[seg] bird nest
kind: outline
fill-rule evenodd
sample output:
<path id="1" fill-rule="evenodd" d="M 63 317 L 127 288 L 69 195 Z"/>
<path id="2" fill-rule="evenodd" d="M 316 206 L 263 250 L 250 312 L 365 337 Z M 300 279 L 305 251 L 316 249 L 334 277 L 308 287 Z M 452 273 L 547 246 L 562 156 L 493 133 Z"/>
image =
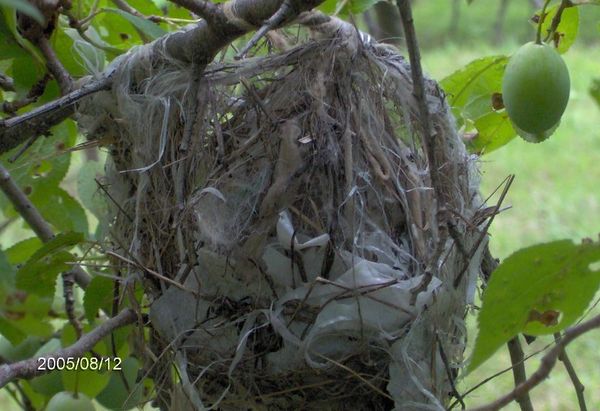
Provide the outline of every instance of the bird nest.
<path id="1" fill-rule="evenodd" d="M 429 160 L 422 149 L 418 111 L 407 62 L 391 48 L 373 42 L 347 24 L 339 22 L 337 28 L 284 52 L 253 58 L 212 63 L 203 70 L 172 60 L 166 55 L 156 58 L 160 43 L 135 49 L 114 64 L 113 87 L 79 108 L 79 120 L 90 136 L 111 143 L 106 178 L 114 207 L 109 230 L 113 253 L 125 256 L 115 261 L 125 282 L 140 280 L 149 304 L 150 335 L 137 354 L 144 359 L 146 372 L 155 380 L 158 404 L 173 409 L 369 409 L 409 409 L 425 404 L 440 406 L 446 399 L 464 350 L 464 312 L 475 287 L 480 255 L 476 252 L 469 264 L 467 253 L 477 242 L 478 232 L 472 222 L 480 205 L 473 163 L 459 137 L 441 91 L 432 80 L 425 83 L 435 145 L 434 158 Z M 442 190 L 434 193 L 430 178 L 432 166 L 441 174 Z M 464 268 L 465 280 L 455 287 L 452 283 Z M 452 237 L 441 227 L 452 225 Z"/>

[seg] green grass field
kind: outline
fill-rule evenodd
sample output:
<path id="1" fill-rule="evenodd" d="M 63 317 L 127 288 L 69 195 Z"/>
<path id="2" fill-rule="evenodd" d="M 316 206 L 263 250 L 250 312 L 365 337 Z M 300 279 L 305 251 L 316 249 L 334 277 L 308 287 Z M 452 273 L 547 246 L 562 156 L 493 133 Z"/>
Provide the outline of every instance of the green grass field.
<path id="1" fill-rule="evenodd" d="M 535 145 L 517 139 L 497 151 L 481 158 L 482 190 L 484 197 L 495 189 L 508 174 L 515 174 L 516 178 L 504 204 L 513 207 L 496 218 L 491 230 L 491 247 L 496 257 L 504 258 L 521 247 L 551 240 L 567 238 L 579 241 L 585 236 L 597 239 L 600 229 L 600 109 L 589 95 L 588 89 L 593 78 L 600 77 L 600 33 L 597 28 L 600 20 L 600 7 L 581 8 L 582 24 L 578 41 L 564 57 L 571 73 L 572 91 L 567 111 L 557 132 L 546 142 Z M 506 41 L 498 47 L 491 47 L 492 29 L 498 1 L 479 0 L 462 10 L 460 29 L 456 39 L 450 40 L 446 37 L 449 15 L 449 1 L 428 0 L 418 2 L 415 8 L 417 30 L 421 39 L 424 66 L 429 75 L 439 80 L 475 58 L 496 53 L 510 53 L 522 43 L 533 39 L 533 31 L 525 19 L 532 12 L 526 1 L 511 1 L 506 24 Z M 600 331 L 593 331 L 568 346 L 568 352 L 586 389 L 585 394 L 589 409 L 600 409 L 600 354 L 597 343 Z M 549 379 L 531 392 L 535 410 L 569 410 L 578 409 L 575 393 L 563 366 L 559 363 Z M 468 406 L 481 405 L 509 391 L 513 385 L 512 373 L 508 372 L 486 384 L 466 398 Z M 507 351 L 504 347 L 488 362 L 461 381 L 459 391 L 464 391 L 511 364 Z M 542 348 L 553 339 L 546 337 L 525 348 L 527 354 Z M 527 361 L 528 373 L 533 372 L 539 364 L 539 355 Z M 475 319 L 472 315 L 469 319 L 470 341 L 472 345 L 476 329 Z M 518 404 L 512 403 L 506 410 L 519 410 Z M 441 22 L 432 27 L 431 21 Z"/>

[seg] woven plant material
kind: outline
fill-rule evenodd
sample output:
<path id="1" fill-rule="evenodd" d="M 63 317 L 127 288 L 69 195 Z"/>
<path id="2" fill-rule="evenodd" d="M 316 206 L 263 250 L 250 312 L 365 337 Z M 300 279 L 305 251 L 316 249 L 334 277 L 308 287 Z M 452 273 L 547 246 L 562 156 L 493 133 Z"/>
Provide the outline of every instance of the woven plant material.
<path id="1" fill-rule="evenodd" d="M 443 406 L 451 390 L 448 378 L 461 365 L 464 348 L 464 312 L 473 295 L 481 256 L 476 252 L 461 283 L 455 288 L 452 282 L 465 267 L 467 256 L 480 234 L 473 222 L 480 204 L 476 170 L 461 141 L 441 91 L 432 80 L 426 84 L 436 156 L 429 165 L 423 153 L 409 64 L 392 48 L 378 44 L 341 21 L 332 19 L 313 30 L 313 39 L 282 52 L 261 57 L 212 63 L 203 70 L 156 55 L 160 43 L 135 49 L 114 64 L 113 87 L 79 109 L 79 121 L 91 137 L 110 142 L 110 156 L 106 178 L 114 207 L 109 230 L 114 252 L 127 258 L 115 259 L 126 285 L 137 279 L 143 284 L 149 308 L 150 338 L 140 340 L 148 353 L 145 368 L 155 381 L 159 404 L 172 409 L 203 409 L 211 406 L 225 410 L 256 409 L 412 409 L 420 405 Z M 430 180 L 430 167 L 437 167 L 444 187 L 434 194 Z M 455 235 L 449 237 L 446 227 L 450 224 Z"/>

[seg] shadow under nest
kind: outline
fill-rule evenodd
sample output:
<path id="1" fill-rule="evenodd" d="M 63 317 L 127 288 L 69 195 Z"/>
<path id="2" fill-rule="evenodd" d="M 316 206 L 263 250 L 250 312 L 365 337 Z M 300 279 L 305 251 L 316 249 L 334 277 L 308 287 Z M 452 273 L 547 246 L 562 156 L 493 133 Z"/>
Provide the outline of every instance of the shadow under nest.
<path id="1" fill-rule="evenodd" d="M 112 137 L 106 177 L 115 206 L 109 230 L 114 252 L 127 257 L 129 264 L 116 259 L 126 280 L 141 279 L 149 302 L 150 334 L 144 366 L 156 385 L 159 406 L 176 410 L 214 408 L 226 410 L 253 409 L 438 409 L 447 401 L 451 388 L 450 379 L 461 365 L 465 342 L 464 313 L 475 286 L 480 257 L 477 252 L 458 288 L 451 283 L 468 262 L 464 252 L 474 246 L 479 232 L 471 224 L 479 205 L 477 172 L 458 135 L 442 93 L 433 81 L 427 81 L 427 98 L 436 145 L 435 159 L 445 189 L 432 193 L 428 163 L 421 147 L 417 112 L 408 63 L 391 48 L 374 43 L 347 26 L 342 34 L 326 35 L 276 55 L 208 65 L 203 73 L 164 57 L 158 64 L 155 56 L 160 44 L 135 49 L 115 64 L 114 87 L 80 110 L 80 124 L 86 124 L 91 138 Z M 438 227 L 437 199 L 461 238 L 452 238 Z"/>

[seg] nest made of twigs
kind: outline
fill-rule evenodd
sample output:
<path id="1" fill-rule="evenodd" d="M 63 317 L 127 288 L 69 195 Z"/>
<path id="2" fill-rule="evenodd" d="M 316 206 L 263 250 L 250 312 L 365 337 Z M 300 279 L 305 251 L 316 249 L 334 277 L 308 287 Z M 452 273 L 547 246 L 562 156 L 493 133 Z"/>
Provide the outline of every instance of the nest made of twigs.
<path id="1" fill-rule="evenodd" d="M 96 116 L 89 134 L 114 136 L 107 176 L 115 206 L 110 232 L 116 251 L 130 256 L 122 269 L 131 278 L 142 277 L 151 306 L 153 360 L 148 363 L 162 403 L 177 407 L 206 407 L 217 404 L 220 409 L 348 409 L 386 409 L 403 404 L 429 403 L 448 394 L 447 367 L 457 367 L 464 348 L 462 317 L 467 290 L 474 286 L 474 276 L 455 290 L 450 283 L 466 258 L 436 228 L 438 210 L 434 206 L 428 163 L 421 147 L 416 106 L 407 62 L 390 47 L 375 44 L 341 21 L 338 31 L 278 54 L 232 62 L 211 64 L 203 71 L 167 60 L 158 66 L 148 47 L 137 49 L 118 62 L 112 91 L 97 98 L 94 108 L 81 108 L 80 123 L 86 125 L 86 116 Z M 443 167 L 445 205 L 462 218 L 456 220 L 463 248 L 474 245 L 467 224 L 479 205 L 472 164 L 462 145 L 439 88 L 429 80 L 427 90 L 431 120 L 438 144 L 437 160 Z M 447 336 L 446 364 L 436 355 L 436 335 Z M 180 376 L 175 380 L 168 366 L 174 362 Z M 113 122 L 98 122 L 98 114 Z"/>

